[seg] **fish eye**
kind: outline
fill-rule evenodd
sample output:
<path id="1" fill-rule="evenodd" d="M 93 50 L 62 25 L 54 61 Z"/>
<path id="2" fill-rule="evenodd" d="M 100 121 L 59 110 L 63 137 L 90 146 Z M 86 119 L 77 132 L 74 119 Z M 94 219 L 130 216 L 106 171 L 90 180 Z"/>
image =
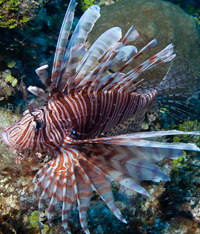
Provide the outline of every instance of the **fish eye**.
<path id="1" fill-rule="evenodd" d="M 35 120 L 37 121 L 33 121 L 33 129 L 34 131 L 38 131 L 43 125 L 43 123 L 40 119 L 39 121 Z"/>
<path id="2" fill-rule="evenodd" d="M 76 130 L 74 129 L 73 128 L 70 134 L 70 137 L 75 140 L 78 140 L 78 135 Z"/>

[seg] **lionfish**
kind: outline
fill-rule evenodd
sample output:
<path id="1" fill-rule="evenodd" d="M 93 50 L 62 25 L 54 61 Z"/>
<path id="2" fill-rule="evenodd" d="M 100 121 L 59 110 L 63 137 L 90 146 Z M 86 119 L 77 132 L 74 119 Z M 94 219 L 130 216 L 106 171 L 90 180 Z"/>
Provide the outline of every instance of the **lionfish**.
<path id="1" fill-rule="evenodd" d="M 85 233 L 89 233 L 87 218 L 87 213 L 92 192 L 95 190 L 118 219 L 126 223 L 120 211 L 115 205 L 110 182 L 115 181 L 122 185 L 143 195 L 149 196 L 146 190 L 140 185 L 140 181 L 147 180 L 156 182 L 171 179 L 154 164 L 166 157 L 172 159 L 178 158 L 182 154 L 182 150 L 189 150 L 200 151 L 194 144 L 157 142 L 153 139 L 162 136 L 182 134 L 184 132 L 178 131 L 140 132 L 134 133 L 129 130 L 134 118 L 132 117 L 143 115 L 153 104 L 159 95 L 169 99 L 169 103 L 181 94 L 171 94 L 163 96 L 166 90 L 182 88 L 181 78 L 171 76 L 169 71 L 161 82 L 137 80 L 138 76 L 145 71 L 159 64 L 171 61 L 175 56 L 172 43 L 163 49 L 163 50 L 125 74 L 123 70 L 132 61 L 156 44 L 156 39 L 152 40 L 138 52 L 135 46 L 126 43 L 136 40 L 140 35 L 132 26 L 121 40 L 121 31 L 120 27 L 113 27 L 102 34 L 88 50 L 85 44 L 87 36 L 96 21 L 100 16 L 100 6 L 93 5 L 83 14 L 75 28 L 68 43 L 68 39 L 73 21 L 76 4 L 75 0 L 71 0 L 62 25 L 55 54 L 51 79 L 47 72 L 47 65 L 37 68 L 36 73 L 48 91 L 47 94 L 43 89 L 33 86 L 27 87 L 30 92 L 47 101 L 47 105 L 36 109 L 31 108 L 23 113 L 23 118 L 12 126 L 5 127 L 1 136 L 6 145 L 18 151 L 18 164 L 22 155 L 27 151 L 38 155 L 43 152 L 52 153 L 53 157 L 34 177 L 33 183 L 36 183 L 35 191 L 42 189 L 38 207 L 40 211 L 46 200 L 50 198 L 47 219 L 51 219 L 54 208 L 58 202 L 62 201 L 62 220 L 64 228 L 68 229 L 67 220 L 72 204 L 77 199 L 80 223 Z M 110 68 L 121 62 L 126 62 L 116 73 L 106 73 Z M 182 101 L 177 102 L 177 106 L 170 108 L 181 112 Z M 199 134 L 195 132 L 184 133 L 185 134 Z"/>

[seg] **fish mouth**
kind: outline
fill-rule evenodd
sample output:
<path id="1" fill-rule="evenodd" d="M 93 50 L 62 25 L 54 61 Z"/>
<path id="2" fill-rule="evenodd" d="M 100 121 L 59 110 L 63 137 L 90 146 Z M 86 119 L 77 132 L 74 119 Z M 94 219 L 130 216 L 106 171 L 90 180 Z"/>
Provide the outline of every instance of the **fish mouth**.
<path id="1" fill-rule="evenodd" d="M 1 137 L 4 142 L 8 147 L 13 148 L 13 145 L 8 139 L 6 132 L 2 132 L 1 135 Z"/>

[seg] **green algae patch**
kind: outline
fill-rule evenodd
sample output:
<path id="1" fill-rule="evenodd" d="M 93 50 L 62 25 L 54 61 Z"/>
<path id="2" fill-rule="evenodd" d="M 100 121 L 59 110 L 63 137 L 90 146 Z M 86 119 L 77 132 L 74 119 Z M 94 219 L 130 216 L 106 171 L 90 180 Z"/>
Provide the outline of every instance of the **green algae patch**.
<path id="1" fill-rule="evenodd" d="M 38 7 L 39 3 L 35 1 L 13 0 L 0 0 L 0 7 L 1 5 L 0 12 L 0 27 L 3 28 L 7 28 L 11 29 L 15 28 L 19 26 L 24 26 L 28 21 L 34 17 L 34 12 L 33 10 Z"/>
<path id="2" fill-rule="evenodd" d="M 11 71 L 12 70 L 8 69 L 2 72 L 0 72 L 0 100 L 7 99 L 9 98 L 7 97 L 14 95 L 15 93 L 15 89 L 14 89 L 16 86 L 18 82 L 18 81 L 13 75 L 12 77 Z"/>

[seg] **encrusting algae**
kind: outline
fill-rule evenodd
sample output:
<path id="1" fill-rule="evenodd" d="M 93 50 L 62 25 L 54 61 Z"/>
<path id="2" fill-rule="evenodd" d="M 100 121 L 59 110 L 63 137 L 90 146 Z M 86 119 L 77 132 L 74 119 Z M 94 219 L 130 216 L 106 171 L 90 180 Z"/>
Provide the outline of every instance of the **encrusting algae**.
<path id="1" fill-rule="evenodd" d="M 143 180 L 157 182 L 170 180 L 169 176 L 161 170 L 155 163 L 162 161 L 164 158 L 177 159 L 182 155 L 184 150 L 200 151 L 196 144 L 179 142 L 171 144 L 166 141 L 160 142 L 156 138 L 178 135 L 200 135 L 197 131 L 187 132 L 173 130 L 165 131 L 133 132 L 141 127 L 141 122 L 146 112 L 153 104 L 162 107 L 167 107 L 169 114 L 176 119 L 186 115 L 185 106 L 190 93 L 184 94 L 183 89 L 193 86 L 194 81 L 184 84 L 184 76 L 177 76 L 177 74 L 171 67 L 162 81 L 154 80 L 148 81 L 137 79 L 140 74 L 162 63 L 169 62 L 175 57 L 171 43 L 162 50 L 127 73 L 122 71 L 134 60 L 157 43 L 155 39 L 151 41 L 138 52 L 135 46 L 127 45 L 129 41 L 134 41 L 139 37 L 139 33 L 131 26 L 123 38 L 120 27 L 114 27 L 108 30 L 99 37 L 89 49 L 85 45 L 86 39 L 94 24 L 100 16 L 100 8 L 95 5 L 90 7 L 83 15 L 79 21 L 69 41 L 68 38 L 73 21 L 76 4 L 75 0 L 71 0 L 62 25 L 55 54 L 51 79 L 47 74 L 47 64 L 35 70 L 48 92 L 34 86 L 29 86 L 28 90 L 48 103 L 36 109 L 29 104 L 21 119 L 13 125 L 4 127 L 1 137 L 5 144 L 18 153 L 17 162 L 19 164 L 28 158 L 38 158 L 38 165 L 45 155 L 52 155 L 44 158 L 49 161 L 38 171 L 33 180 L 35 194 L 41 191 L 38 208 L 43 211 L 43 205 L 50 199 L 46 218 L 51 221 L 56 205 L 62 201 L 62 221 L 64 229 L 69 230 L 68 222 L 71 218 L 70 212 L 73 202 L 77 200 L 80 224 L 85 233 L 89 233 L 87 215 L 93 191 L 97 193 L 116 217 L 124 223 L 128 223 L 121 212 L 125 206 L 122 202 L 118 201 L 116 206 L 112 192 L 111 185 L 113 181 L 144 196 L 149 197 L 147 190 L 139 183 Z M 117 72 L 107 74 L 106 72 L 115 65 L 124 62 Z M 188 105 L 189 110 L 193 109 Z M 27 163 L 26 167 L 31 168 Z"/>

